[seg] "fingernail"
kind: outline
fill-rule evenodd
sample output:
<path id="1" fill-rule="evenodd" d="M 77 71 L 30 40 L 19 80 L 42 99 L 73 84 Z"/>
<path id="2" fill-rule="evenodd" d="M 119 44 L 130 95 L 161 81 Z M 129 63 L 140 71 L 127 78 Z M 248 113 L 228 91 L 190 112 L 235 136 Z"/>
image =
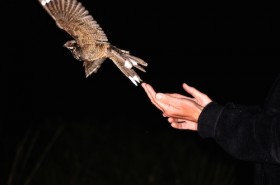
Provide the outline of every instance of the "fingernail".
<path id="1" fill-rule="evenodd" d="M 156 99 L 160 100 L 161 99 L 163 95 L 161 93 L 157 93 L 156 95 Z"/>

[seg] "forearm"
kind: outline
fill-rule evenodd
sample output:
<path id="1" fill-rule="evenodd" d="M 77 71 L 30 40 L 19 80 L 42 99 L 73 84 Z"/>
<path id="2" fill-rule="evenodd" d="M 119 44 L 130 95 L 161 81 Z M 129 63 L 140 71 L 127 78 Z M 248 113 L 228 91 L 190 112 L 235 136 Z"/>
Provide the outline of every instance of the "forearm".
<path id="1" fill-rule="evenodd" d="M 280 115 L 269 116 L 261 112 L 251 111 L 254 109 L 249 109 L 245 107 L 236 107 L 235 105 L 231 104 L 224 106 L 219 105 L 213 102 L 206 106 L 199 117 L 198 124 L 198 130 L 200 135 L 205 138 L 212 138 L 231 155 L 239 159 L 246 160 L 263 162 L 280 163 Z"/>

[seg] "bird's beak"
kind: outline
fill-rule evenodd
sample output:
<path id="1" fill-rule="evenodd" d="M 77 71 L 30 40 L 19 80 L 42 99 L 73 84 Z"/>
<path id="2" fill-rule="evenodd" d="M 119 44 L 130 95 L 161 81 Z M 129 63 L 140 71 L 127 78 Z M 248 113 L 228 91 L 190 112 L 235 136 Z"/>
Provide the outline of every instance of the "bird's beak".
<path id="1" fill-rule="evenodd" d="M 71 50 L 75 48 L 71 46 L 70 47 L 67 43 L 62 46 L 64 47 Z"/>

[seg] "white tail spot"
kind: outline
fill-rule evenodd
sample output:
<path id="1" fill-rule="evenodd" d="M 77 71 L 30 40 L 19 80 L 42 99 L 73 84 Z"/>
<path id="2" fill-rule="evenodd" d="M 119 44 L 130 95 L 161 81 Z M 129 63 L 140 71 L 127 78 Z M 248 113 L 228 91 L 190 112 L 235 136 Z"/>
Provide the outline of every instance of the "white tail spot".
<path id="1" fill-rule="evenodd" d="M 130 63 L 127 59 L 125 62 L 125 65 L 124 66 L 129 69 L 133 68 L 132 67 L 131 61 Z"/>
<path id="2" fill-rule="evenodd" d="M 129 78 L 137 87 L 137 84 L 134 78 L 135 78 L 135 76 L 133 77 L 129 76 Z"/>
<path id="3" fill-rule="evenodd" d="M 135 75 L 133 78 L 133 79 L 139 83 L 140 83 L 140 78 L 139 77 Z"/>

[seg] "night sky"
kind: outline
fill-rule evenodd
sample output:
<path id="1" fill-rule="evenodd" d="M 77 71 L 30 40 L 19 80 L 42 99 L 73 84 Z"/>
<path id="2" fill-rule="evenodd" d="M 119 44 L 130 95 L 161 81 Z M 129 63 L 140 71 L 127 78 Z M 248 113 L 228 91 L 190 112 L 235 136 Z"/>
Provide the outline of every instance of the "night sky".
<path id="1" fill-rule="evenodd" d="M 276 66 L 279 61 L 280 21 L 279 12 L 276 5 L 268 1 L 178 1 L 154 2 L 145 0 L 139 1 L 106 1 L 82 0 L 83 4 L 103 29 L 111 44 L 128 51 L 133 55 L 143 59 L 149 64 L 145 73 L 137 71 L 144 81 L 154 86 L 157 91 L 184 93 L 181 83 L 186 82 L 209 95 L 212 99 L 223 104 L 229 102 L 244 104 L 261 105 L 270 86 L 279 70 Z M 227 156 L 213 141 L 204 141 L 195 133 L 187 131 L 183 132 L 172 129 L 156 108 L 150 103 L 148 98 L 140 86 L 134 86 L 118 69 L 110 60 L 106 60 L 97 73 L 85 78 L 84 70 L 81 62 L 75 60 L 67 49 L 62 47 L 65 42 L 72 39 L 67 33 L 57 27 L 54 21 L 35 0 L 19 4 L 10 3 L 6 10 L 15 13 L 15 17 L 7 23 L 10 29 L 7 34 L 13 36 L 8 39 L 2 34 L 3 39 L 9 42 L 3 46 L 9 50 L 5 54 L 8 59 L 2 60 L 3 79 L 8 86 L 3 88 L 4 115 L 1 127 L 3 158 L 6 162 L 4 166 L 9 171 L 13 159 L 16 146 L 29 128 L 41 128 L 41 124 L 55 120 L 63 124 L 67 134 L 67 122 L 77 123 L 75 128 L 83 127 L 86 122 L 92 124 L 94 128 L 102 130 L 98 134 L 102 135 L 106 127 L 110 132 L 126 133 L 132 141 L 135 132 L 145 139 L 158 140 L 166 134 L 179 142 L 187 142 L 189 137 L 193 143 L 197 142 L 204 147 L 206 153 Z M 56 124 L 50 123 L 49 135 L 55 132 Z M 113 140 L 118 141 L 118 134 Z"/>

